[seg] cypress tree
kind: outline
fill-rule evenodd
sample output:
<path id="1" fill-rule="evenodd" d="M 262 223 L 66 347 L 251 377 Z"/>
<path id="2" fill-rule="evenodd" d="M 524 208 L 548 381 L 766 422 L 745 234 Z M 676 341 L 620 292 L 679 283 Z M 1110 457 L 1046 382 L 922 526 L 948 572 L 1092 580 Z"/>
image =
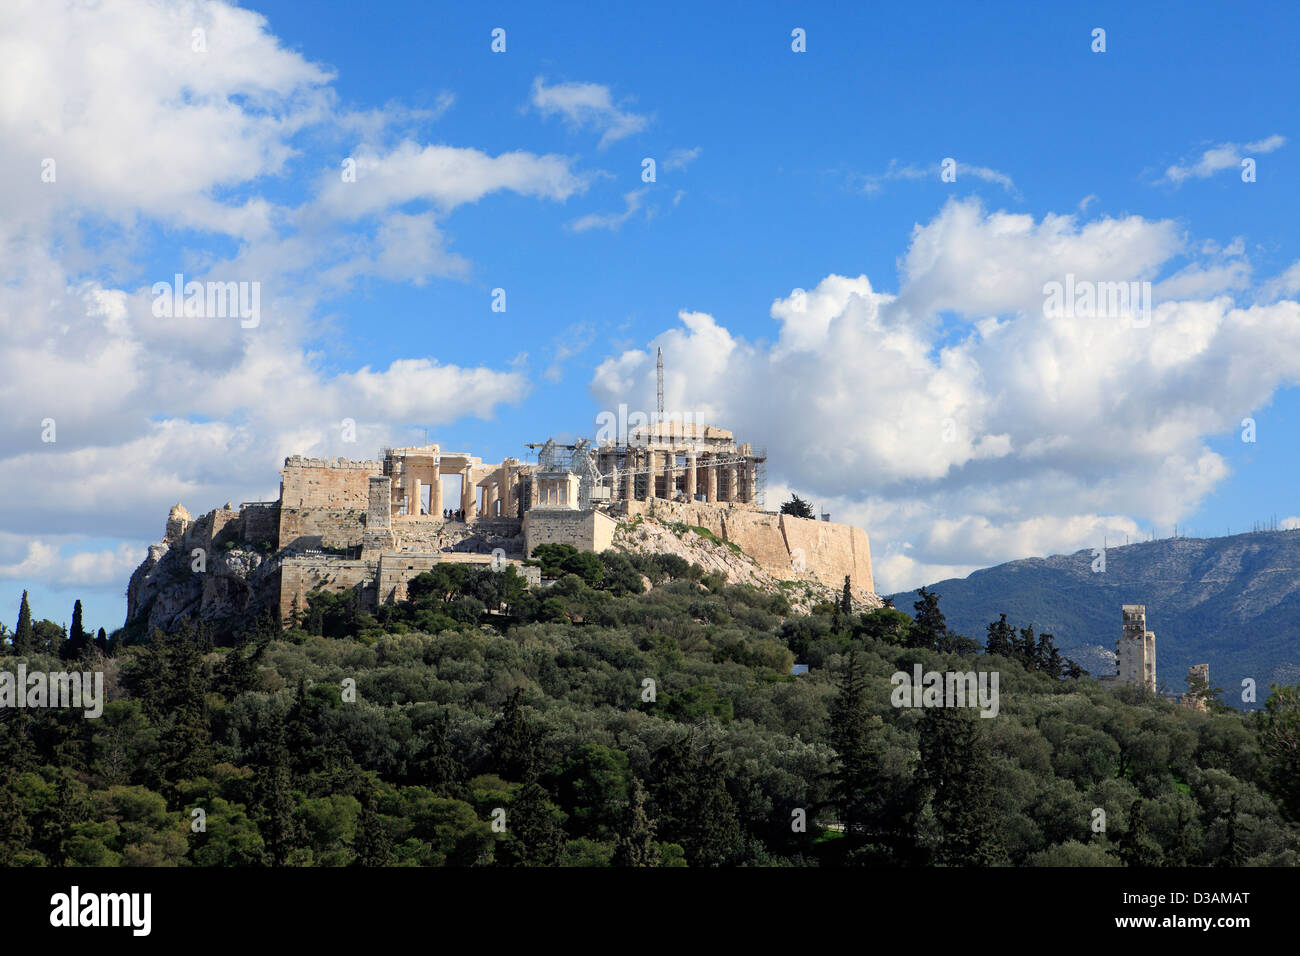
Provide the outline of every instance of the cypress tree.
<path id="1" fill-rule="evenodd" d="M 935 860 L 941 865 L 976 866 L 997 865 L 1006 861 L 1006 853 L 999 839 L 990 753 L 976 718 L 967 711 L 943 707 L 926 709 L 920 728 L 921 777 L 931 796 L 931 804 L 942 833 L 942 841 Z"/>
<path id="2" fill-rule="evenodd" d="M 35 640 L 28 597 L 28 593 L 25 589 L 22 594 L 18 621 L 13 640 L 15 654 L 29 655 L 35 651 Z"/>
<path id="3" fill-rule="evenodd" d="M 658 851 L 654 843 L 655 827 L 646 810 L 646 792 L 638 777 L 633 776 L 629 788 L 629 799 L 623 815 L 622 825 L 618 836 L 612 862 L 614 866 L 627 867 L 653 867 L 658 865 Z"/>

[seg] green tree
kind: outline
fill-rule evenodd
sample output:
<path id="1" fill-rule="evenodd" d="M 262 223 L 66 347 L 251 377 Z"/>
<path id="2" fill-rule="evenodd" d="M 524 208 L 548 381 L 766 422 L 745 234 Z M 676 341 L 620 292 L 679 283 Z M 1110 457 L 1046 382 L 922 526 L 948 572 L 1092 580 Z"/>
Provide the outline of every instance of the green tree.
<path id="1" fill-rule="evenodd" d="M 1016 645 L 1015 630 L 1007 621 L 1007 615 L 1002 613 L 998 622 L 992 622 L 986 626 L 988 634 L 985 647 L 986 653 L 1007 657 L 1014 656 Z"/>
<path id="2" fill-rule="evenodd" d="M 496 771 L 507 779 L 514 781 L 526 781 L 535 776 L 537 769 L 539 737 L 524 711 L 522 704 L 522 689 L 516 689 L 506 701 L 500 717 L 489 733 L 489 747 L 492 754 Z"/>
<path id="3" fill-rule="evenodd" d="M 792 496 L 790 500 L 781 505 L 780 512 L 794 517 L 810 519 L 814 518 L 813 510 L 810 503 L 802 498 L 797 494 L 792 492 Z"/>
<path id="4" fill-rule="evenodd" d="M 942 836 L 935 860 L 942 865 L 981 866 L 997 865 L 1006 861 L 1006 855 L 1000 839 L 990 752 L 976 717 L 967 709 L 932 707 L 925 710 L 920 729 L 921 778 L 930 795 L 932 808 Z"/>
<path id="5" fill-rule="evenodd" d="M 562 816 L 550 801 L 548 792 L 533 780 L 521 785 L 512 797 L 507 813 L 507 836 L 498 846 L 498 859 L 505 866 L 554 866 L 564 846 L 565 835 L 561 822 Z"/>
<path id="6" fill-rule="evenodd" d="M 36 652 L 35 639 L 28 597 L 28 592 L 24 589 L 21 599 L 18 619 L 13 639 L 14 653 L 21 655 L 29 655 Z"/>
<path id="7" fill-rule="evenodd" d="M 638 777 L 633 776 L 628 789 L 628 797 L 615 846 L 613 865 L 623 867 L 654 867 L 658 865 L 660 856 L 658 848 L 654 841 L 656 826 L 646 810 L 646 792 Z"/>
<path id="8" fill-rule="evenodd" d="M 690 865 L 719 866 L 737 861 L 743 848 L 743 839 L 736 813 L 736 804 L 727 789 L 725 765 L 711 747 L 697 747 L 690 734 L 667 745 L 656 754 L 655 765 L 660 773 L 652 785 L 654 815 L 658 820 L 660 838 L 682 845 Z"/>
<path id="9" fill-rule="evenodd" d="M 77 599 L 74 604 L 71 627 L 68 635 L 68 639 L 60 650 L 60 656 L 65 660 L 75 660 L 79 659 L 91 643 L 90 635 L 83 629 L 83 610 L 81 601 Z"/>
<path id="10" fill-rule="evenodd" d="M 1288 820 L 1300 823 L 1300 685 L 1273 685 L 1263 713 L 1257 720 L 1258 738 L 1263 758 L 1262 767 L 1265 785 Z"/>
<path id="11" fill-rule="evenodd" d="M 377 797 L 371 793 L 364 801 L 354 844 L 355 865 L 369 867 L 383 866 L 388 863 L 392 852 L 392 841 L 383 817 L 376 810 Z"/>

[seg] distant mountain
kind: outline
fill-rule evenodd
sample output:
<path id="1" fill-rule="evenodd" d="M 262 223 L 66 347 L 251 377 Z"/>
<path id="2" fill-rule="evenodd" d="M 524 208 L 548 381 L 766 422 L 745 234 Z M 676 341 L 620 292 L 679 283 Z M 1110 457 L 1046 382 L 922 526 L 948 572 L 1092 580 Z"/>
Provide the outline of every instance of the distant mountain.
<path id="1" fill-rule="evenodd" d="M 1241 707 L 1241 679 L 1252 676 L 1258 685 L 1258 705 L 1267 698 L 1270 683 L 1300 683 L 1300 530 L 1250 533 L 1211 539 L 1174 538 L 1108 548 L 1103 573 L 1093 573 L 1094 551 L 1015 561 L 926 586 L 942 596 L 940 604 L 951 628 L 984 642 L 986 625 L 1005 611 L 1010 622 L 1055 634 L 1057 647 L 1095 675 L 1113 673 L 1115 645 L 1121 631 L 1121 604 L 1146 604 L 1148 629 L 1156 634 L 1158 683 L 1170 692 L 1183 692 L 1187 667 L 1208 662 L 1213 685 L 1224 689 L 1223 701 Z M 895 606 L 911 614 L 916 591 L 893 595 Z"/>

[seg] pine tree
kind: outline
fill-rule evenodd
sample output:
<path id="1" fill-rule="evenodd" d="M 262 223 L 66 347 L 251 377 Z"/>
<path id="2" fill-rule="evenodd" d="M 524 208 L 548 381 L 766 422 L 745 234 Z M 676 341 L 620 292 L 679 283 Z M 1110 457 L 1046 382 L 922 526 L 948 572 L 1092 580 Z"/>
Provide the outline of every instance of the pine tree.
<path id="1" fill-rule="evenodd" d="M 558 860 L 564 844 L 564 833 L 546 790 L 533 780 L 521 785 L 511 800 L 507 815 L 507 837 L 499 844 L 498 855 L 503 864 L 509 866 L 554 866 Z"/>
<path id="2" fill-rule="evenodd" d="M 362 812 L 358 825 L 353 847 L 355 855 L 354 865 L 366 867 L 386 866 L 391 857 L 392 843 L 388 830 L 381 816 L 376 810 L 377 796 L 371 792 L 364 801 Z"/>
<path id="3" fill-rule="evenodd" d="M 1025 628 L 1020 629 L 1021 638 L 1017 645 L 1017 657 L 1027 670 L 1037 670 L 1038 658 L 1038 645 L 1032 624 Z"/>
<path id="4" fill-rule="evenodd" d="M 295 803 L 291 789 L 291 778 L 289 754 L 285 745 L 283 721 L 277 716 L 270 718 L 270 726 L 262 728 L 256 776 L 260 817 L 259 826 L 274 866 L 285 866 L 296 842 L 297 830 L 294 814 Z"/>
<path id="5" fill-rule="evenodd" d="M 856 651 L 851 651 L 830 716 L 830 741 L 837 755 L 836 767 L 833 773 L 832 791 L 847 836 L 853 844 L 861 841 L 861 828 L 865 825 L 864 799 L 875 783 L 874 762 L 869 739 L 869 715 L 866 692 L 866 680 L 858 665 Z"/>
<path id="6" fill-rule="evenodd" d="M 107 655 L 109 651 L 109 641 L 105 629 L 102 627 L 99 629 L 95 639 L 95 645 L 101 653 Z"/>
<path id="7" fill-rule="evenodd" d="M 23 813 L 23 807 L 14 791 L 16 773 L 7 765 L 0 773 L 0 867 L 13 866 L 19 853 L 29 848 L 31 844 L 32 830 Z"/>
<path id="8" fill-rule="evenodd" d="M 1015 630 L 1007 621 L 1007 615 L 1002 613 L 998 622 L 993 622 L 987 625 L 986 653 L 1009 657 L 1014 654 L 1015 642 Z"/>
<path id="9" fill-rule="evenodd" d="M 654 843 L 655 827 L 646 810 L 646 792 L 638 777 L 633 776 L 629 788 L 629 799 L 623 815 L 622 825 L 617 838 L 612 862 L 614 866 L 627 867 L 653 867 L 658 865 L 658 850 Z"/>
<path id="10" fill-rule="evenodd" d="M 501 716 L 489 733 L 489 744 L 497 771 L 506 779 L 514 781 L 526 781 L 534 777 L 538 758 L 538 735 L 532 727 L 522 707 L 522 689 L 516 689 L 504 705 Z"/>
<path id="11" fill-rule="evenodd" d="M 909 647 L 941 650 L 947 642 L 948 632 L 945 618 L 938 605 L 941 595 L 928 591 L 924 586 L 918 590 L 919 600 L 914 603 L 914 616 L 913 625 L 909 633 Z"/>
<path id="12" fill-rule="evenodd" d="M 30 655 L 36 651 L 35 645 L 36 641 L 33 628 L 28 597 L 28 592 L 24 590 L 22 595 L 18 620 L 13 640 L 15 654 Z"/>
<path id="13" fill-rule="evenodd" d="M 1007 860 L 998 832 L 998 812 L 994 803 L 995 789 L 993 782 L 991 756 L 977 719 L 966 710 L 938 707 L 926 709 L 920 728 L 921 778 L 931 797 L 931 805 L 942 834 L 942 841 L 935 858 L 940 865 L 983 866 L 997 865 Z"/>
<path id="14" fill-rule="evenodd" d="M 653 785 L 653 810 L 658 820 L 658 830 L 663 840 L 680 844 L 684 849 L 688 863 L 694 866 L 720 866 L 732 862 L 740 852 L 743 842 L 735 804 L 726 787 L 725 766 L 711 749 L 697 749 L 691 736 L 687 735 L 661 749 L 655 756 L 655 764 L 661 773 Z"/>

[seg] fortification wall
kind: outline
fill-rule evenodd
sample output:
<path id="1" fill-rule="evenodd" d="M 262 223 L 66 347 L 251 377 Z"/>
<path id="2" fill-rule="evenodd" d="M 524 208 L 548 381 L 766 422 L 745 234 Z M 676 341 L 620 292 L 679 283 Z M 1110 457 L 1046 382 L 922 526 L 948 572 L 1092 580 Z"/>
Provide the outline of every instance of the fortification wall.
<path id="1" fill-rule="evenodd" d="M 602 552 L 611 547 L 617 522 L 600 511 L 557 510 L 533 510 L 526 513 L 523 522 L 526 555 L 531 555 L 535 547 L 541 544 L 568 544 L 582 551 Z"/>
<path id="2" fill-rule="evenodd" d="M 270 542 L 273 547 L 278 547 L 279 523 L 279 505 L 273 502 L 241 503 L 240 514 L 242 524 L 241 537 L 245 541 L 257 544 L 264 541 Z"/>
<path id="3" fill-rule="evenodd" d="M 379 603 L 384 604 L 407 600 L 407 585 L 415 577 L 432 569 L 439 564 L 465 564 L 487 567 L 492 565 L 495 559 L 491 554 L 480 555 L 457 552 L 431 554 L 393 553 L 382 555 L 379 562 L 376 597 Z M 507 559 L 507 563 L 513 565 L 516 571 L 527 580 L 530 586 L 540 585 L 540 568 L 523 566 L 520 561 Z"/>
<path id="4" fill-rule="evenodd" d="M 280 567 L 280 613 L 285 619 L 293 612 L 295 597 L 300 611 L 305 611 L 307 607 L 306 595 L 319 588 L 333 592 L 360 590 L 364 607 L 374 607 L 374 594 L 372 586 L 377 570 L 377 562 L 343 559 L 326 556 L 293 556 L 284 559 Z"/>
<path id="5" fill-rule="evenodd" d="M 305 459 L 296 456 L 287 460 L 282 473 L 278 544 L 280 548 L 344 548 L 360 546 L 364 531 L 364 518 L 370 502 L 370 477 L 382 473 L 381 463 L 335 459 Z"/>
<path id="6" fill-rule="evenodd" d="M 780 527 L 789 553 L 792 557 L 786 560 L 797 562 L 801 552 L 807 571 L 823 583 L 833 587 L 841 587 L 846 575 L 853 587 L 874 592 L 874 582 L 870 560 L 869 541 L 865 531 L 852 525 L 798 518 L 782 514 L 780 518 Z"/>
<path id="7" fill-rule="evenodd" d="M 865 531 L 852 525 L 799 518 L 759 511 L 744 505 L 739 506 L 654 500 L 620 502 L 618 510 L 631 516 L 646 514 L 661 520 L 705 528 L 720 538 L 735 544 L 754 558 L 765 571 L 780 579 L 796 579 L 806 574 L 831 587 L 840 588 L 846 575 L 854 588 L 874 592 L 874 580 L 871 566 L 869 540 Z"/>

